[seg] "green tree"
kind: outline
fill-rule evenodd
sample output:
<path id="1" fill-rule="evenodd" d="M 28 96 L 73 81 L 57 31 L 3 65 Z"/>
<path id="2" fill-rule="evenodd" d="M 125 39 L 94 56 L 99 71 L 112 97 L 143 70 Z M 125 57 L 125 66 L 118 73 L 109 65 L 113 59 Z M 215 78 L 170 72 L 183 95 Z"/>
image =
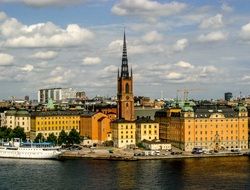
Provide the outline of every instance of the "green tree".
<path id="1" fill-rule="evenodd" d="M 7 128 L 5 125 L 4 127 L 0 127 L 0 138 L 5 139 L 11 139 L 12 137 L 12 133 L 13 135 L 12 130 L 11 128 Z"/>
<path id="2" fill-rule="evenodd" d="M 54 144 L 57 144 L 57 137 L 53 134 L 55 133 L 50 133 L 47 139 L 47 142 L 50 142 Z"/>
<path id="3" fill-rule="evenodd" d="M 68 143 L 67 142 L 68 137 L 67 133 L 63 130 L 62 130 L 59 135 L 58 140 L 58 144 L 60 145 Z"/>
<path id="4" fill-rule="evenodd" d="M 44 142 L 45 140 L 45 139 L 42 133 L 38 133 L 35 139 L 34 138 L 34 142 L 38 143 L 39 142 Z"/>
<path id="5" fill-rule="evenodd" d="M 26 140 L 26 135 L 24 131 L 24 128 L 23 128 L 19 126 L 17 126 L 17 127 L 13 129 L 12 133 L 12 137 L 15 138 L 19 138 L 23 140 L 23 141 Z"/>
<path id="6" fill-rule="evenodd" d="M 75 131 L 77 130 L 73 128 L 70 132 L 68 136 L 68 140 L 69 144 L 79 144 L 80 142 L 80 136 L 79 132 Z"/>

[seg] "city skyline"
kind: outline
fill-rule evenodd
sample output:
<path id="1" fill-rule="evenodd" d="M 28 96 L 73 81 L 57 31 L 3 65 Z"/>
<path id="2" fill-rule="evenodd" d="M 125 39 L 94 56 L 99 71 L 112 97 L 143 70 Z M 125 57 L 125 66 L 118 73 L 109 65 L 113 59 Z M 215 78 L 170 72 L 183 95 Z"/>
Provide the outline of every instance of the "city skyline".
<path id="1" fill-rule="evenodd" d="M 71 87 L 84 90 L 88 96 L 92 97 L 96 95 L 111 96 L 116 95 L 116 83 L 117 71 L 121 64 L 122 54 L 123 31 L 125 26 L 127 37 L 128 59 L 129 65 L 133 67 L 134 81 L 134 95 L 143 95 L 158 98 L 162 95 L 167 98 L 176 97 L 176 90 L 186 88 L 199 88 L 203 91 L 192 92 L 189 97 L 198 98 L 224 98 L 224 92 L 231 91 L 235 97 L 241 93 L 248 96 L 250 92 L 248 86 L 250 82 L 249 65 L 250 56 L 248 52 L 250 44 L 250 14 L 248 8 L 250 4 L 243 0 L 213 1 L 177 1 L 133 0 L 96 0 L 92 1 L 82 0 L 65 1 L 53 0 L 40 1 L 30 0 L 12 1 L 0 0 L 0 69 L 2 74 L 0 78 L 1 90 L 0 99 L 7 99 L 12 96 L 21 97 L 28 95 L 35 99 L 37 89 L 52 87 Z"/>

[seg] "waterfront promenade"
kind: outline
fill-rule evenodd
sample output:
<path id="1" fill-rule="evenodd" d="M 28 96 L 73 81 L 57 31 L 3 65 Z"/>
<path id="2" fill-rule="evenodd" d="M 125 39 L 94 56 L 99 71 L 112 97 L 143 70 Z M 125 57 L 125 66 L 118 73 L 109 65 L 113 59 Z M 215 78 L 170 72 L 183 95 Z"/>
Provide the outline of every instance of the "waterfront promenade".
<path id="1" fill-rule="evenodd" d="M 92 159 L 113 160 L 125 160 L 129 161 L 140 160 L 150 160 L 171 159 L 193 158 L 221 157 L 225 157 L 246 156 L 244 155 L 250 151 L 250 150 L 246 150 L 239 152 L 222 151 L 217 153 L 203 154 L 193 154 L 190 152 L 183 152 L 180 154 L 174 154 L 168 151 L 160 151 L 160 153 L 153 155 L 143 155 L 139 154 L 145 151 L 141 150 L 123 149 L 111 148 L 113 149 L 104 148 L 100 148 L 92 149 L 88 148 L 84 148 L 80 150 L 76 150 L 66 151 L 59 157 L 62 159 Z"/>

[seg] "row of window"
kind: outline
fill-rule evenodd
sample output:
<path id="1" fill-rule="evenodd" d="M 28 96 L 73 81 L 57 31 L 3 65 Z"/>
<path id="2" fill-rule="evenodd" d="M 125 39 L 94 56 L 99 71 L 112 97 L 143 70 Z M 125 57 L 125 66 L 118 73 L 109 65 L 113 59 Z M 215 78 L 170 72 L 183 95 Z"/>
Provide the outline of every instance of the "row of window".
<path id="1" fill-rule="evenodd" d="M 130 136 L 126 135 L 126 139 L 128 139 L 129 137 Z M 121 139 L 123 139 L 124 138 L 122 134 Z M 133 135 L 131 135 L 130 138 L 132 138 L 133 138 Z"/>
<path id="2" fill-rule="evenodd" d="M 80 117 L 70 116 L 65 116 L 61 117 L 43 117 L 45 118 L 41 117 L 39 118 L 43 120 L 50 119 L 54 119 L 52 120 L 57 119 L 66 119 L 64 118 L 71 119 L 76 119 Z"/>
<path id="3" fill-rule="evenodd" d="M 232 129 L 230 132 L 228 130 L 224 132 L 228 133 L 227 134 L 231 132 L 231 134 L 234 134 L 234 131 L 237 135 L 238 131 L 238 130 L 233 131 Z M 207 130 L 206 132 L 205 130 L 203 134 L 203 130 L 202 132 L 201 130 L 199 134 L 201 135 L 204 134 L 208 134 Z M 212 135 L 214 131 L 210 131 L 211 136 Z M 197 136 L 198 132 L 198 131 L 196 131 L 195 133 Z M 220 132 L 216 131 L 214 132 L 217 134 Z M 188 134 L 191 135 L 191 133 L 189 130 Z M 221 134 L 225 133 L 223 132 L 225 131 L 221 131 Z M 246 131 L 242 130 L 242 134 L 243 133 Z"/>
<path id="4" fill-rule="evenodd" d="M 148 128 L 147 127 L 147 125 L 144 125 L 144 129 Z M 154 127 L 156 130 L 157 126 L 157 125 L 155 125 Z M 151 130 L 151 125 L 149 125 L 148 126 Z"/>
<path id="5" fill-rule="evenodd" d="M 149 134 L 152 134 L 151 130 L 149 130 L 148 133 Z M 144 135 L 146 135 L 147 133 L 147 131 L 144 131 Z M 157 134 L 157 131 L 155 129 L 154 134 Z"/>
<path id="6" fill-rule="evenodd" d="M 122 140 L 121 139 L 121 143 L 125 142 L 128 143 L 130 141 L 128 140 L 124 141 Z M 133 143 L 135 141 L 131 140 L 130 142 Z"/>
<path id="7" fill-rule="evenodd" d="M 238 121 L 238 119 L 225 119 L 217 120 L 219 119 L 213 120 L 215 119 L 210 119 L 210 122 L 215 122 L 222 121 L 220 122 L 231 121 Z M 195 122 L 209 122 L 209 120 L 208 119 L 202 120 L 197 120 L 196 118 Z M 244 121 L 244 119 L 241 119 L 241 121 Z M 188 122 L 191 122 L 191 120 L 188 120 Z"/>
<path id="8" fill-rule="evenodd" d="M 41 125 L 45 124 L 43 125 L 49 124 L 53 124 L 51 125 L 56 124 L 65 124 L 69 123 L 76 124 L 81 122 L 76 120 L 75 122 L 75 120 L 71 121 L 67 121 L 66 119 L 66 121 L 62 120 L 63 121 L 54 121 L 56 122 L 53 121 L 49 122 L 51 121 L 45 122 L 47 121 L 41 122 L 39 122 L 38 120 L 37 125 L 41 124 Z"/>
<path id="9" fill-rule="evenodd" d="M 126 125 L 125 128 L 127 129 L 131 128 L 129 129 L 133 129 L 133 125 L 129 125 L 131 126 Z M 121 129 L 123 129 L 123 127 L 125 126 L 121 125 Z"/>
<path id="10" fill-rule="evenodd" d="M 42 127 L 44 128 L 40 127 L 42 128 L 39 127 L 37 128 L 39 132 L 41 129 L 41 131 L 44 130 L 46 131 L 46 130 L 50 131 L 51 130 L 68 130 L 73 129 L 73 128 L 78 130 L 80 128 L 78 126 L 74 127 L 76 126 L 70 127 L 72 126 L 58 126 L 54 127 Z"/>

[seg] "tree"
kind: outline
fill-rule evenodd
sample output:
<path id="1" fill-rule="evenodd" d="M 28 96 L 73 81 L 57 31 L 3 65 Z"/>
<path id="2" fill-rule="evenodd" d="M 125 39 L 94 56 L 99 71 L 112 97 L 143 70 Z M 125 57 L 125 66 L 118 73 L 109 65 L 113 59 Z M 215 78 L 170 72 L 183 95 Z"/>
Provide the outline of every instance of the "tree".
<path id="1" fill-rule="evenodd" d="M 73 128 L 70 132 L 68 136 L 68 140 L 69 144 L 79 144 L 80 142 L 80 136 L 79 132 L 75 131 L 77 130 Z"/>
<path id="2" fill-rule="evenodd" d="M 38 143 L 39 142 L 44 142 L 45 140 L 45 139 L 42 133 L 38 133 L 35 139 L 34 138 L 34 142 Z"/>
<path id="3" fill-rule="evenodd" d="M 4 127 L 0 127 L 0 138 L 3 139 L 8 139 L 6 138 L 11 139 L 13 134 L 12 132 L 12 129 L 11 128 L 7 128 L 5 125 Z"/>
<path id="4" fill-rule="evenodd" d="M 60 145 L 68 143 L 67 142 L 68 137 L 67 133 L 63 130 L 62 130 L 59 135 L 58 140 L 58 144 Z"/>
<path id="5" fill-rule="evenodd" d="M 23 141 L 26 140 L 26 135 L 24 131 L 24 128 L 23 128 L 19 126 L 17 126 L 17 127 L 13 129 L 12 133 L 12 137 L 15 138 L 19 138 L 23 140 Z"/>
<path id="6" fill-rule="evenodd" d="M 57 142 L 57 137 L 53 134 L 55 133 L 50 133 L 47 139 L 47 142 L 52 142 L 50 143 L 56 144 Z"/>

